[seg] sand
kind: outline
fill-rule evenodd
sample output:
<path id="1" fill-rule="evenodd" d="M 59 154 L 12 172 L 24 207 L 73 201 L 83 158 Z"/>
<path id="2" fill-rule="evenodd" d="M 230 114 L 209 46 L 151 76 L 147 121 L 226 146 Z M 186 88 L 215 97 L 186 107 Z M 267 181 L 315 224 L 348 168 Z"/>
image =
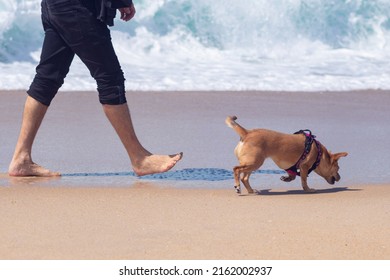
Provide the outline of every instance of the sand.
<path id="1" fill-rule="evenodd" d="M 217 259 L 221 260 L 238 259 L 277 259 L 288 260 L 325 259 L 389 259 L 390 253 L 389 187 L 385 186 L 350 187 L 324 191 L 317 194 L 304 194 L 300 191 L 272 190 L 256 196 L 236 196 L 232 190 L 190 190 L 162 188 L 155 184 L 147 183 L 138 183 L 129 188 L 53 188 L 22 186 L 0 189 L 1 231 L 0 258 L 5 259 L 182 259 Z"/>
<path id="2" fill-rule="evenodd" d="M 20 126 L 21 110 L 25 97 L 23 92 L 0 92 L 0 122 L 1 126 L 0 169 L 0 259 L 125 259 L 138 260 L 167 259 L 202 260 L 217 259 L 322 260 L 326 259 L 345 260 L 390 260 L 390 180 L 388 168 L 389 152 L 386 137 L 390 135 L 388 123 L 390 98 L 389 92 L 377 91 L 332 93 L 188 92 L 157 92 L 131 93 L 129 102 L 138 134 L 145 146 L 158 153 L 184 151 L 184 158 L 172 172 L 188 169 L 203 172 L 204 168 L 217 168 L 228 171 L 237 163 L 232 153 L 238 137 L 222 123 L 227 115 L 236 114 L 245 127 L 264 127 L 288 132 L 310 127 L 322 143 L 333 151 L 349 151 L 349 157 L 340 162 L 342 182 L 332 187 L 316 175 L 310 175 L 309 185 L 319 190 L 314 194 L 304 194 L 298 181 L 287 184 L 280 181 L 277 174 L 255 174 L 252 185 L 261 193 L 257 195 L 236 195 L 232 188 L 233 180 L 227 178 L 212 182 L 212 175 L 208 174 L 201 180 L 178 178 L 161 179 L 157 178 L 142 179 L 132 176 L 116 176 L 115 172 L 131 171 L 128 160 L 118 139 L 105 118 L 93 92 L 63 93 L 56 98 L 38 135 L 33 151 L 34 161 L 67 175 L 57 179 L 27 178 L 10 178 L 6 173 Z M 275 170 L 275 166 L 267 162 L 266 169 Z M 73 176 L 80 173 L 87 175 Z"/>

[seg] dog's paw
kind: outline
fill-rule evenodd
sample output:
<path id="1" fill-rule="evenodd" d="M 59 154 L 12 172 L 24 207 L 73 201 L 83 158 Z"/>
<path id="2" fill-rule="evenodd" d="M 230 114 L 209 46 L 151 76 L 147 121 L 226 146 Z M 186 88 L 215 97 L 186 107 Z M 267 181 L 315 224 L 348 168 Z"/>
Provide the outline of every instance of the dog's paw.
<path id="1" fill-rule="evenodd" d="M 285 182 L 290 182 L 294 180 L 295 178 L 296 177 L 287 176 L 283 176 L 279 179 Z"/>
<path id="2" fill-rule="evenodd" d="M 235 190 L 237 194 L 241 194 L 241 190 L 240 186 L 234 186 Z"/>
<path id="3" fill-rule="evenodd" d="M 260 195 L 260 192 L 257 190 L 251 190 L 253 191 L 248 191 L 248 195 Z"/>
<path id="4" fill-rule="evenodd" d="M 304 190 L 306 191 L 304 192 L 309 193 L 314 193 L 317 191 L 315 189 L 309 188 Z"/>

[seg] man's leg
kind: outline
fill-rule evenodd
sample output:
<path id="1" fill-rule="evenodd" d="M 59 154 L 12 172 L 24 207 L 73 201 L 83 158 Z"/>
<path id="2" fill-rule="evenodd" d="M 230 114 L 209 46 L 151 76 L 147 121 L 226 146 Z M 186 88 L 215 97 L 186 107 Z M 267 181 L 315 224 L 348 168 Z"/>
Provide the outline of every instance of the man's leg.
<path id="1" fill-rule="evenodd" d="M 34 163 L 31 155 L 33 143 L 38 130 L 44 117 L 48 107 L 28 96 L 25 104 L 21 129 L 13 157 L 9 169 L 9 176 L 58 176 L 61 174 L 54 172 L 52 172 Z"/>
<path id="2" fill-rule="evenodd" d="M 45 36 L 43 44 L 40 63 L 37 67 L 37 73 L 28 91 L 28 96 L 25 104 L 21 129 L 20 133 L 13 157 L 9 169 L 9 176 L 59 176 L 60 174 L 56 172 L 52 172 L 34 163 L 31 156 L 32 146 L 41 123 L 52 100 L 56 94 L 64 79 L 69 70 L 69 68 L 74 56 L 74 52 L 72 52 L 54 30 L 45 27 Z"/>
<path id="3" fill-rule="evenodd" d="M 126 101 L 124 87 L 124 77 L 117 57 L 112 44 L 110 32 L 106 25 L 98 20 L 84 7 L 77 1 L 73 1 L 72 9 L 80 16 L 75 18 L 77 22 L 73 20 L 69 20 L 69 14 L 53 13 L 53 24 L 67 45 L 83 62 L 88 68 L 92 76 L 96 81 L 98 86 L 99 98 L 107 117 L 116 131 L 128 154 L 134 170 L 137 175 L 144 175 L 169 171 L 182 156 L 181 154 L 171 155 L 153 155 L 142 146 L 138 140 L 135 133 Z"/>
<path id="4" fill-rule="evenodd" d="M 146 150 L 139 141 L 135 133 L 127 103 L 119 105 L 103 105 L 104 112 L 114 128 L 122 142 L 129 156 L 135 173 L 140 176 L 157 173 L 165 172 L 171 169 L 182 157 L 182 153 L 171 155 L 155 155 Z"/>
<path id="5" fill-rule="evenodd" d="M 155 155 L 146 150 L 139 141 L 134 130 L 128 106 L 126 100 L 124 86 L 124 76 L 122 71 L 111 41 L 110 31 L 104 23 L 97 21 L 95 17 L 87 16 L 89 14 L 82 12 L 86 9 L 80 6 L 80 14 L 86 15 L 78 18 L 80 22 L 78 33 L 73 29 L 66 29 L 64 24 L 58 25 L 57 29 L 61 31 L 68 44 L 88 68 L 92 77 L 97 81 L 99 96 L 99 100 L 107 117 L 117 133 L 125 148 L 129 156 L 134 172 L 140 176 L 149 174 L 165 172 L 172 168 L 181 158 L 183 154 L 169 155 Z"/>

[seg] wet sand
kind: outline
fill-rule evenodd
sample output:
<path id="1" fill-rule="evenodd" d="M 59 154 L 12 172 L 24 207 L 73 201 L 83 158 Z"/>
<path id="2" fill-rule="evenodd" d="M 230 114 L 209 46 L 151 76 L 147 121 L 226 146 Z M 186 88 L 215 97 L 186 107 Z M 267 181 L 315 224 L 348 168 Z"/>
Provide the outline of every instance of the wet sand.
<path id="1" fill-rule="evenodd" d="M 60 93 L 53 103 L 38 135 L 32 156 L 36 162 L 67 175 L 53 180 L 34 178 L 9 178 L 6 173 L 18 133 L 25 96 L 23 92 L 0 92 L 0 174 L 0 226 L 0 259 L 7 259 L 390 259 L 390 187 L 388 141 L 390 130 L 389 123 L 390 92 L 376 91 L 338 93 L 204 92 L 144 92 L 127 94 L 137 133 L 145 146 L 156 153 L 184 152 L 184 158 L 170 174 L 184 170 L 201 173 L 205 170 L 221 170 L 225 175 L 237 163 L 232 152 L 239 138 L 223 122 L 227 115 L 237 115 L 241 124 L 248 128 L 261 127 L 288 132 L 309 128 L 326 147 L 335 152 L 346 151 L 350 153 L 347 158 L 340 160 L 342 181 L 333 187 L 316 175 L 310 175 L 309 184 L 319 191 L 314 194 L 304 194 L 298 180 L 287 184 L 280 181 L 278 174 L 255 174 L 251 182 L 254 188 L 260 191 L 260 195 L 236 195 L 232 188 L 233 180 L 228 177 L 214 181 L 220 173 L 206 172 L 202 178 L 173 176 L 163 179 L 157 177 L 141 179 L 131 175 L 117 175 L 131 171 L 128 159 L 119 141 L 103 114 L 95 93 L 89 92 Z M 273 171 L 278 169 L 269 161 L 263 168 Z"/>

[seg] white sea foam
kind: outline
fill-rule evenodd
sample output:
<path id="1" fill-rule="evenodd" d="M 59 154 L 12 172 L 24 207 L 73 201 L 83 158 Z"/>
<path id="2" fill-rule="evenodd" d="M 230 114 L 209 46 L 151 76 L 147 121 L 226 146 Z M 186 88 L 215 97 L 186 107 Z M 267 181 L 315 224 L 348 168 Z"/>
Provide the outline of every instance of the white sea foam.
<path id="1" fill-rule="evenodd" d="M 138 11 L 136 18 L 129 23 L 123 23 L 117 20 L 112 32 L 113 41 L 126 76 L 126 88 L 133 90 L 272 90 L 309 91 L 371 89 L 390 89 L 390 2 L 383 0 L 336 1 L 318 0 L 277 0 L 273 1 L 259 0 L 216 0 L 212 1 L 206 0 L 141 0 L 135 2 Z M 40 19 L 39 0 L 0 0 L 0 89 L 24 89 L 28 87 L 33 77 L 43 35 Z M 93 90 L 97 87 L 83 64 L 76 58 L 64 85 L 64 90 Z"/>

